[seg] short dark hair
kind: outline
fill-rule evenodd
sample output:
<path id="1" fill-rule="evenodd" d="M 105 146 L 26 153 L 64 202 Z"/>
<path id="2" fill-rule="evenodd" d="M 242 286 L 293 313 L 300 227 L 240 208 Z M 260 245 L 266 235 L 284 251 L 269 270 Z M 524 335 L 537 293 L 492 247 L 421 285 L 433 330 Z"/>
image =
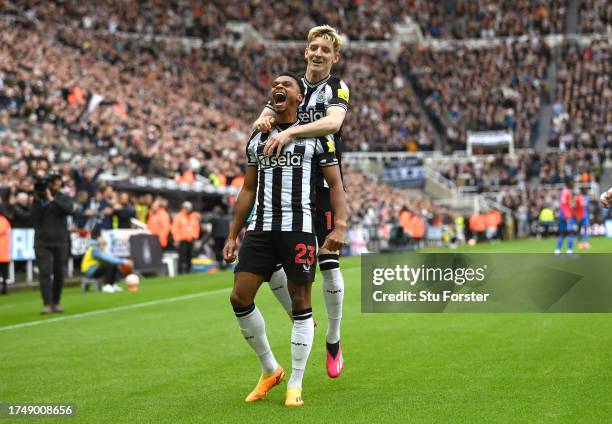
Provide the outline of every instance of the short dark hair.
<path id="1" fill-rule="evenodd" d="M 54 181 L 58 179 L 62 179 L 62 175 L 57 171 L 53 170 L 54 171 L 49 172 L 48 177 L 47 177 L 50 182 Z"/>
<path id="2" fill-rule="evenodd" d="M 304 86 L 302 82 L 302 79 L 296 74 L 292 72 L 288 71 L 284 71 L 279 74 L 278 77 L 283 76 L 287 76 L 294 79 L 297 83 L 301 93 L 303 97 L 305 93 L 305 91 Z"/>

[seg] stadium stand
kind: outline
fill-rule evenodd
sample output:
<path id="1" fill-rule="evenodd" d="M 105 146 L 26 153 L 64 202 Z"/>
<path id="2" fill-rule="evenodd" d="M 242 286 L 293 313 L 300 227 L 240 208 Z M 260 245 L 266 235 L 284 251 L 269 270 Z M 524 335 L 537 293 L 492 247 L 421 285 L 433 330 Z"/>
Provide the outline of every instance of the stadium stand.
<path id="1" fill-rule="evenodd" d="M 561 0 L 547 1 L 531 1 L 527 0 L 515 1 L 478 1 L 462 0 L 433 2 L 418 0 L 409 2 L 408 14 L 414 15 L 426 36 L 437 38 L 453 38 L 457 39 L 472 38 L 486 38 L 532 34 L 543 35 L 562 32 L 565 12 L 566 13 L 565 1 Z"/>
<path id="2" fill-rule="evenodd" d="M 579 182 L 586 183 L 599 181 L 605 157 L 596 150 L 579 149 L 573 149 L 568 151 L 550 152 L 543 157 L 536 153 L 522 152 L 514 156 L 500 155 L 478 159 L 472 159 L 449 162 L 437 165 L 440 172 L 443 176 L 451 180 L 459 187 L 470 187 L 479 192 L 496 190 L 503 186 L 522 186 L 540 184 L 562 184 L 567 176 L 577 176 Z"/>
<path id="3" fill-rule="evenodd" d="M 591 33 L 610 34 L 612 31 L 612 4 L 606 0 L 584 0 L 580 2 L 579 17 L 580 32 L 584 34 Z"/>
<path id="4" fill-rule="evenodd" d="M 435 51 L 417 47 L 405 50 L 402 58 L 418 92 L 432 117 L 441 126 L 450 145 L 455 149 L 464 149 L 467 131 L 481 130 L 508 129 L 513 131 L 515 144 L 520 147 L 530 147 L 537 132 L 540 98 L 546 90 L 545 73 L 550 54 L 548 46 L 536 39 L 485 46 L 477 49 L 463 46 L 447 51 Z"/>
<path id="5" fill-rule="evenodd" d="M 600 39 L 581 43 L 575 40 L 567 41 L 561 47 L 562 57 L 558 67 L 557 85 L 556 89 L 557 99 L 554 108 L 552 132 L 549 143 L 552 147 L 567 148 L 575 147 L 594 148 L 609 147 L 612 143 L 612 83 L 610 75 L 612 75 L 612 39 Z"/>
<path id="6" fill-rule="evenodd" d="M 387 40 L 392 38 L 395 25 L 404 23 L 408 19 L 417 22 L 426 38 L 486 38 L 527 34 L 543 35 L 562 32 L 566 6 L 566 1 L 500 0 L 493 1 L 449 0 L 437 2 L 414 0 L 402 2 L 343 0 L 306 2 L 295 0 L 262 4 L 258 1 L 216 0 L 203 5 L 196 1 L 127 0 L 120 3 L 104 0 L 85 2 L 74 0 L 59 2 L 39 2 L 35 1 L 15 2 L 5 0 L 0 11 L 7 13 L 27 13 L 45 22 L 89 29 L 155 34 L 196 37 L 207 40 L 224 36 L 227 21 L 248 22 L 268 39 L 294 40 L 296 33 L 306 33 L 310 27 L 324 23 L 341 28 L 351 40 Z M 584 5 L 581 10 L 585 32 L 596 32 L 609 21 L 609 10 L 604 1 L 598 0 Z"/>

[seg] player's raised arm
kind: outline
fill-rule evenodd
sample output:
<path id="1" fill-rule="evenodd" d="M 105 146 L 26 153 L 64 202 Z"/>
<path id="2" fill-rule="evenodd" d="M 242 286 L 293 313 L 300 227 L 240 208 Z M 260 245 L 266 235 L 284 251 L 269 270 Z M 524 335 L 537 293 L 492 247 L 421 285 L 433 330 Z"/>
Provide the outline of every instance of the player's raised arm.
<path id="1" fill-rule="evenodd" d="M 329 186 L 331 204 L 334 211 L 334 229 L 327 237 L 322 247 L 333 252 L 340 250 L 344 243 L 345 234 L 347 226 L 348 212 L 348 208 L 339 167 L 339 165 L 322 167 L 323 175 Z"/>
<path id="2" fill-rule="evenodd" d="M 244 184 L 239 194 L 236 202 L 233 216 L 225 246 L 223 250 L 224 259 L 231 264 L 236 258 L 235 252 L 236 246 L 236 239 L 238 235 L 253 207 L 255 200 L 257 184 L 257 166 L 248 166 L 245 178 Z"/>
<path id="3" fill-rule="evenodd" d="M 289 133 L 294 137 L 316 137 L 329 135 L 337 133 L 341 128 L 347 113 L 347 109 L 339 105 L 334 105 L 329 107 L 326 113 L 326 116 L 313 122 L 293 127 Z"/>
<path id="4" fill-rule="evenodd" d="M 341 128 L 348 110 L 340 106 L 329 106 L 326 116 L 311 123 L 295 126 L 276 134 L 269 139 L 264 149 L 264 155 L 274 155 L 278 156 L 282 153 L 282 148 L 290 142 L 293 138 L 300 137 L 316 137 L 329 135 L 337 133 Z"/>
<path id="5" fill-rule="evenodd" d="M 289 143 L 293 138 L 300 137 L 316 137 L 329 135 L 337 133 L 341 128 L 345 118 L 347 110 L 340 106 L 329 106 L 326 116 L 313 122 L 292 127 L 271 137 L 264 148 L 264 154 L 269 155 L 275 154 L 280 155 L 283 146 Z"/>

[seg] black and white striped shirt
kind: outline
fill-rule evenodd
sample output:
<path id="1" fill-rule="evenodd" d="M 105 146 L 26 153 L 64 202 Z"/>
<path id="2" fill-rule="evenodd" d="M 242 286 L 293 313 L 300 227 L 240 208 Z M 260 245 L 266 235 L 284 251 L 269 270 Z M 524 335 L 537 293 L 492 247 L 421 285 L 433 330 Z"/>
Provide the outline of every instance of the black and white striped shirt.
<path id="1" fill-rule="evenodd" d="M 326 116 L 327 110 L 330 106 L 338 106 L 343 108 L 348 111 L 349 107 L 349 99 L 350 95 L 348 87 L 344 81 L 329 74 L 326 78 L 314 84 L 309 83 L 304 76 L 300 79 L 305 89 L 304 98 L 298 108 L 298 118 L 301 124 L 307 124 L 313 122 Z M 341 146 L 342 128 L 338 132 L 332 135 L 337 150 L 336 154 L 338 161 L 340 167 L 341 165 Z M 316 185 L 319 187 L 329 187 L 320 173 L 318 173 Z M 273 109 L 270 101 L 267 106 Z"/>
<path id="2" fill-rule="evenodd" d="M 268 133 L 254 132 L 249 141 L 246 150 L 249 166 L 258 166 L 258 179 L 255 204 L 255 212 L 246 231 L 292 231 L 314 233 L 313 216 L 317 167 L 322 167 L 338 165 L 333 137 L 296 138 L 283 148 L 282 154 L 278 157 L 263 155 L 263 149 L 269 137 L 289 127 L 285 124 L 284 128 L 276 126 Z M 291 125 L 298 125 L 298 121 Z"/>

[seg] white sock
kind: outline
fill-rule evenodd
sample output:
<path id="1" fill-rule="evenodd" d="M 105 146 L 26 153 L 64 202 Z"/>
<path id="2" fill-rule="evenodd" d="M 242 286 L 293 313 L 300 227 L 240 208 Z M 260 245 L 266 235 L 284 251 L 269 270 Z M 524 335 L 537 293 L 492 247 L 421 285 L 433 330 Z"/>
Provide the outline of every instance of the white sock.
<path id="1" fill-rule="evenodd" d="M 302 381 L 305 369 L 314 338 L 314 323 L 312 316 L 311 309 L 309 309 L 310 315 L 305 319 L 294 319 L 291 340 L 292 372 L 287 387 L 290 388 L 302 388 Z M 299 316 L 294 314 L 294 317 Z"/>
<path id="2" fill-rule="evenodd" d="M 277 299 L 285 309 L 290 318 L 292 317 L 292 304 L 290 296 L 288 291 L 287 284 L 287 278 L 285 273 L 282 268 L 277 271 L 273 273 L 270 279 L 269 284 L 270 289 Z"/>
<path id="3" fill-rule="evenodd" d="M 247 309 L 235 311 L 241 332 L 247 342 L 255 352 L 259 358 L 263 374 L 268 374 L 272 373 L 278 368 L 278 364 L 270 348 L 265 329 L 265 322 L 263 316 L 254 304 Z"/>
<path id="4" fill-rule="evenodd" d="M 331 344 L 336 343 L 340 340 L 340 326 L 342 315 L 342 311 L 344 292 L 344 282 L 343 277 L 339 268 L 331 268 L 333 269 L 322 270 L 323 280 L 323 293 L 327 311 L 328 319 L 328 327 L 326 337 L 326 341 Z"/>

